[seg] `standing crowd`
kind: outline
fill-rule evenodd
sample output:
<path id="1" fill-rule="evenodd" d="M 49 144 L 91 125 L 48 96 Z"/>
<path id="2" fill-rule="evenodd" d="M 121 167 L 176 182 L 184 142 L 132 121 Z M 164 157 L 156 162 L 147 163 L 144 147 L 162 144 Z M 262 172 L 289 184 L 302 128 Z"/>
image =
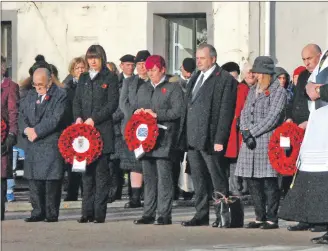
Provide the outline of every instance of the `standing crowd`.
<path id="1" fill-rule="evenodd" d="M 293 122 L 306 131 L 311 110 L 309 103 L 316 101 L 328 102 L 328 85 L 318 83 L 310 76 L 316 68 L 318 73 L 328 63 L 327 52 L 323 53 L 318 45 L 310 44 L 303 48 L 301 55 L 304 65 L 297 68 L 291 78 L 285 69 L 276 66 L 271 57 L 261 56 L 256 58 L 253 65 L 246 64 L 241 71 L 237 63 L 229 62 L 221 66 L 217 65 L 217 51 L 211 44 L 201 44 L 196 50 L 196 60 L 186 57 L 181 65 L 179 77 L 167 74 L 166 62 L 161 55 L 152 55 L 146 50 L 139 51 L 135 56 L 128 54 L 120 58 L 121 74 L 114 63 L 107 61 L 105 50 L 99 45 L 90 45 L 84 57 L 74 58 L 69 67 L 69 74 L 62 83 L 58 78 L 58 72 L 55 66 L 46 62 L 42 55 L 37 56 L 27 78 L 19 86 L 6 76 L 6 59 L 1 57 L 2 82 L 1 87 L 1 116 L 8 128 L 6 140 L 2 143 L 1 196 L 1 217 L 3 221 L 6 195 L 6 179 L 11 178 L 12 148 L 18 142 L 25 151 L 24 176 L 29 181 L 30 199 L 33 209 L 26 222 L 57 222 L 58 218 L 64 172 L 68 172 L 68 188 L 66 200 L 77 200 L 80 187 L 82 192 L 82 211 L 79 223 L 105 223 L 107 204 L 121 198 L 125 172 L 129 174 L 129 201 L 124 208 L 143 207 L 143 214 L 134 224 L 148 224 L 163 225 L 172 224 L 172 202 L 179 197 L 178 182 L 181 162 L 187 152 L 187 170 L 193 181 L 196 213 L 193 218 L 180 224 L 185 227 L 209 225 L 210 213 L 210 203 L 213 193 L 219 193 L 224 199 L 232 195 L 239 196 L 249 193 L 254 203 L 256 220 L 245 224 L 245 228 L 278 229 L 278 217 L 293 221 L 293 216 L 287 215 L 289 190 L 293 177 L 279 175 L 271 166 L 268 156 L 268 144 L 273 131 L 284 122 Z M 75 123 L 84 123 L 95 127 L 100 133 L 104 146 L 100 157 L 88 166 L 84 173 L 73 172 L 70 165 L 64 163 L 57 146 L 59 137 L 64 129 Z M 137 160 L 133 151 L 129 151 L 124 139 L 125 127 L 132 115 L 141 112 L 149 113 L 161 125 L 155 148 Z M 306 221 L 307 216 L 297 218 L 300 224 L 288 227 L 291 232 L 318 228 L 327 232 L 328 214 L 323 212 L 319 220 Z M 214 204 L 216 218 L 212 227 L 221 227 L 221 213 L 229 210 L 227 203 Z M 281 195 L 286 198 L 285 210 L 278 216 Z M 316 239 L 315 243 L 328 243 L 328 235 Z M 184 191 L 183 198 L 189 199 L 194 195 Z"/>

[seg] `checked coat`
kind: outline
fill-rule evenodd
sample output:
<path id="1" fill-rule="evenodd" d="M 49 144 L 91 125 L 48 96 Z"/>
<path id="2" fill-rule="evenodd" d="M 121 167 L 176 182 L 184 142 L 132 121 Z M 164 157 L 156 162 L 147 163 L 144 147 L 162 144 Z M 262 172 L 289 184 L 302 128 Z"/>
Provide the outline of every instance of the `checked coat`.
<path id="1" fill-rule="evenodd" d="M 282 123 L 284 116 L 284 112 L 287 100 L 287 93 L 285 89 L 279 85 L 279 81 L 275 80 L 270 86 L 267 93 L 265 90 L 256 97 L 256 86 L 251 87 L 243 110 L 241 116 L 240 126 L 241 130 L 249 129 L 256 141 L 256 148 L 253 150 L 248 149 L 245 143 L 243 141 L 241 150 L 239 154 L 235 175 L 243 177 L 263 178 L 270 177 L 277 177 L 277 173 L 272 167 L 268 158 L 268 144 L 273 131 Z"/>

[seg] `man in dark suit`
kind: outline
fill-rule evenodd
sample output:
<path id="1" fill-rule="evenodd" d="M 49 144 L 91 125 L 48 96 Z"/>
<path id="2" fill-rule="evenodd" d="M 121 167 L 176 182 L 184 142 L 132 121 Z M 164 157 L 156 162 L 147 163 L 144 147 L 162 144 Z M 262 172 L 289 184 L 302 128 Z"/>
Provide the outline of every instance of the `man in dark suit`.
<path id="1" fill-rule="evenodd" d="M 222 193 L 224 196 L 228 196 L 228 181 L 226 171 L 220 165 L 230 133 L 230 129 L 234 114 L 236 99 L 236 94 L 238 82 L 227 72 L 222 70 L 216 63 L 217 55 L 215 48 L 211 45 L 207 44 L 203 44 L 197 49 L 196 56 L 197 66 L 200 71 L 192 78 L 188 84 L 184 110 L 181 120 L 180 129 L 180 141 L 188 151 L 188 160 L 190 165 L 192 178 L 195 190 L 195 200 L 196 214 L 191 220 L 182 222 L 182 226 L 192 226 L 209 225 L 208 172 L 210 175 L 214 191 Z M 216 205 L 217 220 L 213 223 L 213 227 L 219 226 L 219 209 Z"/>
<path id="2" fill-rule="evenodd" d="M 61 124 L 66 106 L 66 92 L 52 83 L 51 78 L 51 73 L 46 64 L 44 68 L 39 68 L 34 71 L 33 76 L 33 84 L 36 89 L 31 89 L 21 104 L 20 109 L 20 114 L 22 123 L 18 125 L 20 132 L 28 139 L 24 169 L 24 177 L 29 180 L 30 198 L 33 209 L 31 213 L 31 217 L 25 219 L 26 222 L 35 222 L 39 221 L 54 222 L 58 221 L 62 181 L 64 170 L 64 163 L 57 146 L 59 137 L 62 131 Z"/>

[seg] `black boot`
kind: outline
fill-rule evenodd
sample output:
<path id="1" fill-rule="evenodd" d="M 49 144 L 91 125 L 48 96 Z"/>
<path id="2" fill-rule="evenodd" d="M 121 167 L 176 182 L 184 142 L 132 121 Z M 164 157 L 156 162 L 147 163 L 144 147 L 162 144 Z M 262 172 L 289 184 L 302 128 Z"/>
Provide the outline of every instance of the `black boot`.
<path id="1" fill-rule="evenodd" d="M 141 201 L 140 198 L 141 192 L 141 188 L 131 188 L 131 192 L 130 201 L 125 204 L 124 208 L 135 208 L 142 207 Z"/>

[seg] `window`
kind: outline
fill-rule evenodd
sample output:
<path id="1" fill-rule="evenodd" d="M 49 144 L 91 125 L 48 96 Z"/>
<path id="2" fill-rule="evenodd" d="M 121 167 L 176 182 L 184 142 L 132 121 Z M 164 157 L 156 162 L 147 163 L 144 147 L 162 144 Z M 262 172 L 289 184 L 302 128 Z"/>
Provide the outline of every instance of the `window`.
<path id="1" fill-rule="evenodd" d="M 180 67 L 185 57 L 190 57 L 195 58 L 196 50 L 199 44 L 207 42 L 207 31 L 206 14 L 197 14 L 199 15 L 166 16 L 168 23 L 167 21 L 168 29 L 168 63 L 168 73 L 173 74 L 180 74 Z"/>
<path id="2" fill-rule="evenodd" d="M 7 60 L 8 75 L 11 79 L 12 77 L 12 25 L 10 21 L 2 21 L 1 24 L 1 53 Z"/>

